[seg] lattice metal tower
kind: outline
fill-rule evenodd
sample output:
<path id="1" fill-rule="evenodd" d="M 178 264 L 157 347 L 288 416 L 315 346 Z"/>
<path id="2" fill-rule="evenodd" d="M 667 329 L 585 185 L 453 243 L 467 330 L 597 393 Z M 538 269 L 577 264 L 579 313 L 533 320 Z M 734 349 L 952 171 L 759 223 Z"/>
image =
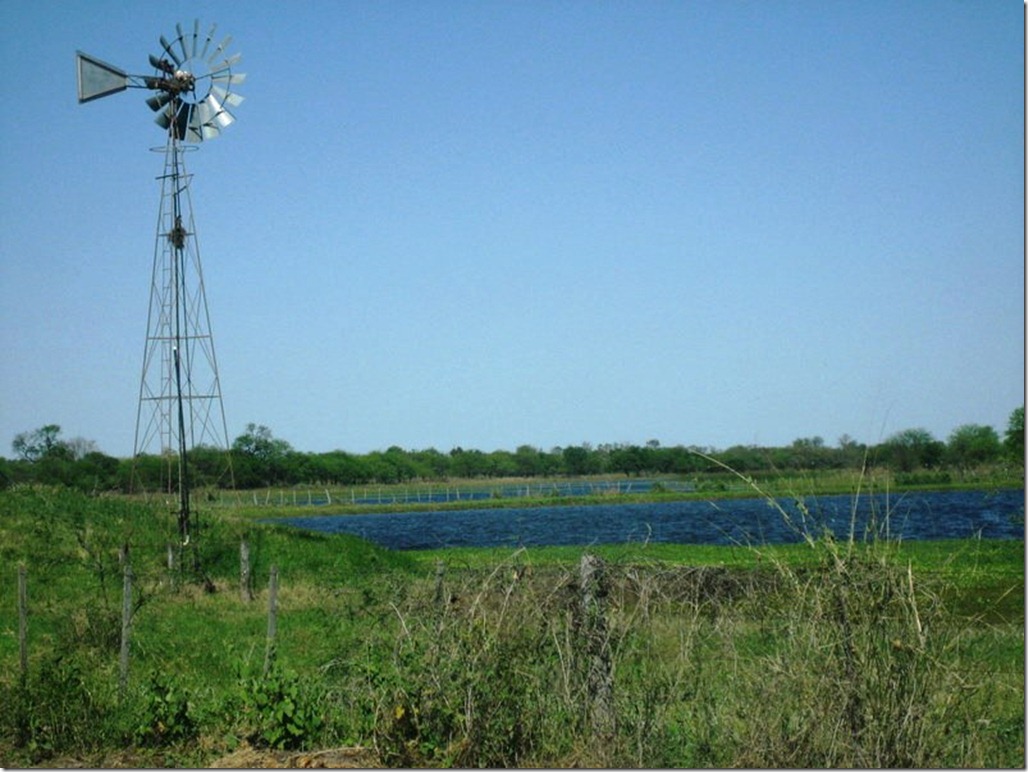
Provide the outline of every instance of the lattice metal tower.
<path id="1" fill-rule="evenodd" d="M 228 463 L 228 435 L 190 192 L 191 175 L 186 171 L 185 156 L 201 142 L 215 137 L 235 119 L 229 111 L 243 101 L 234 90 L 246 77 L 232 70 L 241 55 L 226 56 L 231 36 L 215 46 L 215 25 L 203 36 L 197 20 L 189 31 L 176 24 L 177 35 L 171 42 L 160 36 L 161 54 L 148 57 L 154 73 L 148 76 L 132 75 L 79 51 L 77 58 L 79 103 L 89 101 L 130 88 L 146 88 L 154 93 L 145 101 L 156 114 L 155 122 L 166 131 L 165 153 L 151 279 L 147 329 L 140 382 L 133 457 L 160 456 L 163 470 L 162 486 L 179 494 L 178 532 L 184 546 L 196 528 L 190 501 L 190 452 L 201 447 L 219 448 Z M 222 474 L 232 475 L 229 464 Z"/>

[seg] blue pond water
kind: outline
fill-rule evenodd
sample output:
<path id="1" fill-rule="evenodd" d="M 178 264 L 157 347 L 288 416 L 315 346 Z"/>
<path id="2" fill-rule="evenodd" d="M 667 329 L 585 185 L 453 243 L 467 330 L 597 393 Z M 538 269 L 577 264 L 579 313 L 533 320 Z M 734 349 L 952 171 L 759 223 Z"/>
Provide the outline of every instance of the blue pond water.
<path id="1" fill-rule="evenodd" d="M 479 509 L 391 514 L 347 515 L 294 518 L 272 521 L 313 531 L 352 534 L 392 549 L 408 550 L 469 546 L 475 547 L 609 544 L 651 541 L 690 544 L 774 544 L 800 541 L 804 532 L 819 536 L 827 527 L 838 537 L 848 537 L 852 527 L 859 538 L 870 531 L 905 540 L 927 540 L 979 536 L 983 538 L 1024 538 L 1025 491 L 915 493 L 887 496 L 823 496 L 806 499 L 804 508 L 789 500 L 778 501 L 788 517 L 764 499 L 750 499 L 549 507 L 514 509 Z"/>

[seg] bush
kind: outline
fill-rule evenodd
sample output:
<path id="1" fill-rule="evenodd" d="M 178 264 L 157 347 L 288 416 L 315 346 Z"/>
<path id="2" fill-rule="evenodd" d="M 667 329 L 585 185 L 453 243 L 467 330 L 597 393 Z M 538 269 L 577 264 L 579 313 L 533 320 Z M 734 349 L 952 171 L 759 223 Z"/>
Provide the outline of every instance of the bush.
<path id="1" fill-rule="evenodd" d="M 772 767 L 790 766 L 839 767 L 932 767 L 951 759 L 942 728 L 952 725 L 944 696 L 953 693 L 956 683 L 940 657 L 945 640 L 929 637 L 927 630 L 935 620 L 933 597 L 915 587 L 912 576 L 873 549 L 843 549 L 826 540 L 814 548 L 823 551 L 821 564 L 808 576 L 788 571 L 788 590 L 779 597 L 774 610 L 775 642 L 773 649 L 747 663 L 750 674 L 746 695 L 751 708 L 741 736 L 742 764 Z"/>
<path id="2" fill-rule="evenodd" d="M 189 692 L 156 671 L 151 674 L 145 691 L 139 720 L 134 735 L 137 742 L 144 746 L 157 747 L 193 739 L 198 735 L 199 728 L 191 713 Z"/>
<path id="3" fill-rule="evenodd" d="M 318 739 L 323 723 L 321 712 L 322 692 L 314 683 L 273 665 L 266 674 L 247 679 L 243 685 L 243 710 L 251 722 L 251 728 L 248 739 L 255 746 L 286 750 L 308 747 Z"/>
<path id="4" fill-rule="evenodd" d="M 117 700 L 111 689 L 109 680 L 97 677 L 96 663 L 84 661 L 79 655 L 52 653 L 37 663 L 24 683 L 4 684 L 0 690 L 0 702 L 5 706 L 0 712 L 0 734 L 14 747 L 26 753 L 33 764 L 59 754 L 98 748 L 119 739 Z"/>
<path id="5" fill-rule="evenodd" d="M 404 766 L 512 767 L 526 765 L 541 755 L 551 757 L 559 737 L 572 735 L 571 714 L 559 688 L 561 669 L 560 630 L 564 622 L 561 616 L 547 614 L 547 604 L 529 587 L 518 587 L 518 573 L 506 564 L 481 583 L 473 577 L 440 596 L 414 594 L 398 612 L 402 632 L 391 660 L 371 666 L 377 676 L 371 685 L 377 693 L 375 741 L 386 764 Z"/>

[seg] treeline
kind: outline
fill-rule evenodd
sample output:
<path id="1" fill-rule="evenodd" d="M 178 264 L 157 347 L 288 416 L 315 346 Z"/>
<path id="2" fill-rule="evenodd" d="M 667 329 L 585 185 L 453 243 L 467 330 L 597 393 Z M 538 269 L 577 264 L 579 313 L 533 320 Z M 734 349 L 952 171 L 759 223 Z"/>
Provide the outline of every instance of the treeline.
<path id="1" fill-rule="evenodd" d="M 877 467 L 908 475 L 952 470 L 958 473 L 992 464 L 1024 464 L 1024 406 L 1013 410 L 1003 437 L 989 425 L 965 424 L 954 430 L 944 442 L 920 427 L 900 431 L 879 444 L 869 446 L 844 436 L 832 447 L 820 437 L 800 438 L 783 447 L 734 446 L 723 450 L 694 446 L 664 446 L 656 439 L 641 445 L 611 444 L 558 447 L 545 450 L 528 445 L 489 452 L 458 447 L 444 453 L 436 449 L 408 450 L 396 447 L 360 455 L 339 450 L 325 453 L 301 453 L 264 426 L 250 424 L 227 451 L 203 446 L 189 452 L 187 469 L 191 487 L 254 488 L 323 485 L 335 486 L 503 477 L 536 478 L 599 475 L 685 475 L 722 471 L 722 465 L 743 473 L 832 470 Z M 121 459 L 105 455 L 86 439 L 62 440 L 58 425 L 50 425 L 17 436 L 11 446 L 18 458 L 0 458 L 0 488 L 20 483 L 60 484 L 91 492 L 174 489 L 179 464 L 175 454 Z"/>

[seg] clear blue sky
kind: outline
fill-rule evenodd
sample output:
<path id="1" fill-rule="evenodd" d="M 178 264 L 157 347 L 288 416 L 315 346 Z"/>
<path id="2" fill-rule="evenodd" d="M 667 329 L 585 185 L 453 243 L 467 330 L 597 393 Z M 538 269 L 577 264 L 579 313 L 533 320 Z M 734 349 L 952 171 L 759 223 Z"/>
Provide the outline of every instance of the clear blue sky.
<path id="1" fill-rule="evenodd" d="M 150 73 L 147 57 L 179 22 L 219 23 L 247 76 L 237 123 L 189 157 L 193 201 L 231 439 L 255 421 L 303 451 L 450 448 L 507 449 L 660 440 L 664 445 L 780 445 L 817 434 L 833 445 L 843 433 L 872 444 L 903 428 L 924 427 L 943 440 L 961 423 L 990 424 L 1000 432 L 1024 398 L 1024 7 L 1015 0 L 880 2 L 524 0 L 505 2 L 71 2 L 4 0 L 0 5 L 0 95 L 0 456 L 16 434 L 51 422 L 119 457 L 132 451 L 162 158 L 149 150 L 165 141 L 139 90 L 77 105 L 74 54 L 78 48 L 132 72 Z"/>

